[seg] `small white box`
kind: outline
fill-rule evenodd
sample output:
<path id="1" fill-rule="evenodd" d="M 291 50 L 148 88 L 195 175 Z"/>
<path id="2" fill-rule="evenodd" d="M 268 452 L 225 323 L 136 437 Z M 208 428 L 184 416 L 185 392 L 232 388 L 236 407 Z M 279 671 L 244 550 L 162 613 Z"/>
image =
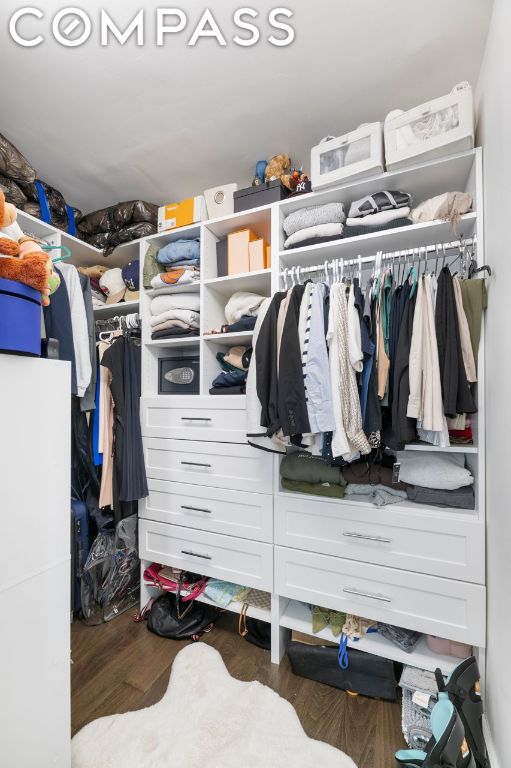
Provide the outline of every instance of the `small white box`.
<path id="1" fill-rule="evenodd" d="M 220 217 L 231 215 L 234 213 L 234 193 L 238 188 L 237 183 L 231 183 L 206 190 L 204 194 L 206 202 L 208 218 L 213 219 Z"/>
<path id="2" fill-rule="evenodd" d="M 376 122 L 359 126 L 356 130 L 337 138 L 327 138 L 311 149 L 311 182 L 313 191 L 337 184 L 348 178 L 352 179 L 365 177 L 383 172 L 384 168 L 382 123 Z"/>
<path id="3" fill-rule="evenodd" d="M 389 171 L 409 164 L 412 160 L 419 161 L 431 159 L 473 148 L 474 144 L 474 112 L 472 88 L 466 81 L 455 86 L 449 95 L 443 96 L 405 112 L 398 110 L 391 112 L 385 120 L 384 129 L 386 166 Z"/>

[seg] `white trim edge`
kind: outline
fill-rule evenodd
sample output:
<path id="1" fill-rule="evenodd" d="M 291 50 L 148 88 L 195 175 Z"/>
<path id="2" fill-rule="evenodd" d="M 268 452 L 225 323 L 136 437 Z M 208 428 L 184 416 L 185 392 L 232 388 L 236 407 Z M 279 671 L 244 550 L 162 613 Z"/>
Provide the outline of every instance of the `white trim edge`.
<path id="1" fill-rule="evenodd" d="M 482 726 L 487 749 L 488 756 L 491 768 L 502 768 L 495 750 L 495 748 L 488 719 L 485 713 L 482 718 Z"/>

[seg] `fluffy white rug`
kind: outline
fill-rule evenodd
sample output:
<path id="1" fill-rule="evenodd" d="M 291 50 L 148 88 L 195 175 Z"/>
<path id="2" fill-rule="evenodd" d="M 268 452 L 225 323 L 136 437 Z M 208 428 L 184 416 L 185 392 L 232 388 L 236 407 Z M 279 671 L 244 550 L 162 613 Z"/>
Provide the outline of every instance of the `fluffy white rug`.
<path id="1" fill-rule="evenodd" d="M 210 768 L 341 768 L 357 768 L 352 760 L 338 749 L 306 737 L 293 706 L 269 688 L 258 682 L 241 682 L 231 677 L 217 651 L 202 642 L 188 646 L 179 653 L 174 661 L 167 691 L 159 703 L 143 710 L 101 718 L 84 727 L 72 740 L 72 768 Z"/>

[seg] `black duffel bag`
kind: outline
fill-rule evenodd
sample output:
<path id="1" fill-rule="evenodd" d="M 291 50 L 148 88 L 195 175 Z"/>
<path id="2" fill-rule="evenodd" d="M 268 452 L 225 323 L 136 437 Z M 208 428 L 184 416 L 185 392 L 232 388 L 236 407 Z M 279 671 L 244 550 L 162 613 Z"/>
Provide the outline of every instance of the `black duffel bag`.
<path id="1" fill-rule="evenodd" d="M 337 688 L 374 698 L 392 701 L 397 701 L 397 694 L 396 681 L 393 662 L 387 659 L 350 648 L 349 653 L 349 666 L 345 669 L 341 669 L 338 662 L 338 648 L 304 644 L 299 642 L 291 641 L 288 646 L 287 652 L 294 674 Z"/>
<path id="2" fill-rule="evenodd" d="M 189 639 L 198 640 L 201 635 L 212 630 L 216 619 L 220 613 L 214 607 L 193 601 L 189 603 L 182 603 L 177 595 L 173 593 L 166 593 L 155 600 L 150 610 L 148 618 L 148 630 L 162 637 L 178 640 Z"/>

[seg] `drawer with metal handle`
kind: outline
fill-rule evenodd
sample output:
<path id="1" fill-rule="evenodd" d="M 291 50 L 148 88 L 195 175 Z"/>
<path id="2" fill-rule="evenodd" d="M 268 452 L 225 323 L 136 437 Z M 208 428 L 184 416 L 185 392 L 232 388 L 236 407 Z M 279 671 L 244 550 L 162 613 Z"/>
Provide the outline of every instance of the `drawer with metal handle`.
<path id="1" fill-rule="evenodd" d="M 294 495 L 281 493 L 275 497 L 275 544 L 413 571 L 482 584 L 485 580 L 484 557 L 484 526 L 477 516 L 446 510 L 427 510 L 418 506 L 386 507 L 384 511 L 366 504 L 353 504 L 346 501 L 332 502 L 323 499 L 312 501 Z"/>
<path id="2" fill-rule="evenodd" d="M 160 439 L 161 438 L 144 438 L 144 450 L 147 478 L 166 480 L 233 490 L 267 494 L 271 494 L 273 486 L 272 467 L 272 455 L 247 445 Z"/>
<path id="3" fill-rule="evenodd" d="M 148 483 L 150 495 L 139 503 L 139 517 L 151 520 L 167 523 L 265 542 L 273 543 L 273 495 L 267 494 L 253 493 L 172 482 L 149 478 Z"/>
<path id="4" fill-rule="evenodd" d="M 275 592 L 282 596 L 411 629 L 478 646 L 485 646 L 485 590 L 483 586 L 340 558 L 275 546 Z"/>
<path id="5" fill-rule="evenodd" d="M 273 583 L 273 547 L 269 544 L 166 524 L 140 518 L 139 525 L 139 546 L 141 559 L 151 561 L 218 578 L 267 591 L 272 591 Z"/>
<path id="6" fill-rule="evenodd" d="M 142 398 L 141 403 L 141 414 L 142 434 L 146 437 L 157 437 L 173 439 L 202 440 L 217 442 L 247 443 L 246 432 L 246 411 L 243 397 L 234 403 L 223 402 L 211 406 L 211 398 L 195 397 L 185 397 L 173 398 L 170 404 L 164 397 L 160 396 L 156 398 Z M 225 398 L 231 402 L 231 397 Z"/>

